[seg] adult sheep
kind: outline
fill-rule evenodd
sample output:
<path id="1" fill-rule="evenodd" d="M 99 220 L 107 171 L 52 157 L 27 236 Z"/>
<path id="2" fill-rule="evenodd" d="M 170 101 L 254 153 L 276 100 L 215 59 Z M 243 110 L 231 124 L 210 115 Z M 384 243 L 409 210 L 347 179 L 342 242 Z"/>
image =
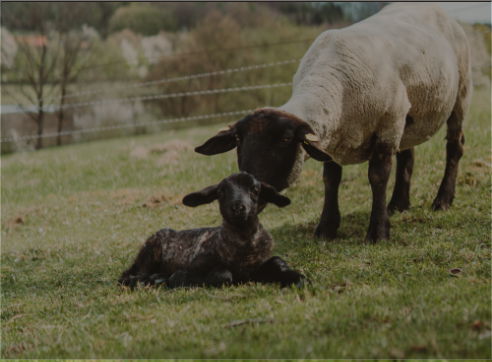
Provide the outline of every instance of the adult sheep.
<path id="1" fill-rule="evenodd" d="M 211 155 L 237 148 L 239 168 L 250 173 L 280 190 L 285 189 L 298 177 L 305 155 L 324 162 L 325 197 L 323 211 L 315 234 L 319 237 L 335 238 L 340 221 L 338 194 L 343 165 L 354 164 L 369 161 L 368 176 L 373 196 L 372 208 L 366 240 L 374 242 L 389 237 L 389 213 L 409 209 L 409 190 L 414 158 L 413 147 L 426 141 L 447 121 L 446 169 L 437 196 L 432 205 L 434 210 L 446 210 L 453 201 L 458 164 L 463 152 L 464 139 L 462 125 L 472 92 L 469 48 L 463 29 L 439 8 L 428 4 L 403 4 L 391 4 L 368 19 L 343 29 L 326 31 L 317 38 L 304 56 L 294 77 L 292 97 L 282 107 L 259 109 L 215 136 L 196 149 L 200 154 Z M 390 203 L 386 207 L 386 189 L 394 153 L 397 160 L 396 184 Z"/>

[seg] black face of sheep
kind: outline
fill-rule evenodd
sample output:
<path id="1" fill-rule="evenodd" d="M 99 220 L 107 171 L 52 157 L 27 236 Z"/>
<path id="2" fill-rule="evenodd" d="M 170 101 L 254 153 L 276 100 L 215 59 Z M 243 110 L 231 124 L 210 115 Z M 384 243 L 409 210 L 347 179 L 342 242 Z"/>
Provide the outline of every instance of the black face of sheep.
<path id="1" fill-rule="evenodd" d="M 332 158 L 319 148 L 318 140 L 310 126 L 304 121 L 285 115 L 278 111 L 261 110 L 247 116 L 227 129 L 220 132 L 195 149 L 196 152 L 207 155 L 212 155 L 228 151 L 237 147 L 238 163 L 240 170 L 249 172 L 259 179 L 273 186 L 279 191 L 288 187 L 293 174 L 300 171 L 300 167 L 295 167 L 299 159 L 298 155 L 302 147 L 312 158 L 321 161 L 328 161 Z"/>
<path id="2" fill-rule="evenodd" d="M 188 206 L 196 206 L 218 200 L 223 218 L 230 224 L 236 226 L 241 226 L 253 221 L 257 220 L 257 214 L 263 209 L 267 202 L 271 202 L 280 207 L 286 206 L 291 202 L 288 198 L 280 194 L 271 186 L 265 183 L 257 181 L 252 175 L 245 172 L 243 172 L 229 176 L 218 184 L 207 187 L 200 191 L 184 196 L 183 203 Z"/>

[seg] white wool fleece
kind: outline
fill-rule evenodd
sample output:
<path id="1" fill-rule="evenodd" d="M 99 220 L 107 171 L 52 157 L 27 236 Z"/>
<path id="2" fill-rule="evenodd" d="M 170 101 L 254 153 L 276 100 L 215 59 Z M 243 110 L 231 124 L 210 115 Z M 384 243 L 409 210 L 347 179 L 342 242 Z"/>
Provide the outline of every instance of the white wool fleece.
<path id="1" fill-rule="evenodd" d="M 397 3 L 385 7 L 382 11 L 363 21 L 343 29 L 326 31 L 317 38 L 304 56 L 294 77 L 293 91 L 290 100 L 278 109 L 297 116 L 310 124 L 320 138 L 323 149 L 340 165 L 364 162 L 370 158 L 371 149 L 375 142 L 381 142 L 392 146 L 394 152 L 410 148 L 428 140 L 454 112 L 461 121 L 468 106 L 471 93 L 471 74 L 469 48 L 463 29 L 437 6 L 429 3 Z"/>

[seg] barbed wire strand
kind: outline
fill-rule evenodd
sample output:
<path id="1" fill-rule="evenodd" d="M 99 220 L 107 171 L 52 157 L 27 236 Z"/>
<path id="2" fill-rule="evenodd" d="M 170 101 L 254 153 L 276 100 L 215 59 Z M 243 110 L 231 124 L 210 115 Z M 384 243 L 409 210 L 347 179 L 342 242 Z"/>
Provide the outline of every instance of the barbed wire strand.
<path id="1" fill-rule="evenodd" d="M 214 71 L 180 76 L 155 80 L 150 81 L 116 86 L 112 87 L 112 90 L 119 89 L 130 89 L 155 85 L 202 78 L 212 76 L 230 74 L 240 72 L 267 68 L 291 64 L 299 61 L 299 59 L 291 59 L 289 60 L 279 61 L 268 63 L 258 64 Z M 67 94 L 64 99 L 87 95 L 104 93 L 107 90 L 91 90 L 85 91 Z"/>
<path id="2" fill-rule="evenodd" d="M 226 93 L 246 91 L 262 89 L 268 89 L 281 87 L 292 86 L 292 81 L 287 83 L 281 83 L 257 85 L 225 88 L 211 89 L 183 92 L 160 94 L 135 97 L 131 97 L 108 99 L 75 103 L 70 103 L 63 105 L 62 109 L 68 109 L 81 107 L 92 106 L 124 102 L 147 101 L 152 100 L 174 98 L 193 96 L 204 95 L 222 94 Z M 39 111 L 40 107 L 32 106 L 31 110 L 35 112 Z M 52 107 L 47 108 L 43 106 L 43 110 L 48 112 L 53 111 Z M 56 107 L 55 111 L 60 109 L 60 107 Z M 22 113 L 22 111 L 17 112 L 11 112 L 14 113 Z"/>
<path id="3" fill-rule="evenodd" d="M 0 142 L 3 143 L 15 142 L 40 138 L 50 138 L 78 134 L 99 132 L 118 129 L 140 127 L 144 127 L 161 124 L 182 122 L 206 119 L 215 118 L 221 118 L 246 114 L 254 111 L 254 109 L 248 109 L 237 111 L 225 112 L 210 114 L 193 116 L 165 119 L 156 121 L 140 123 L 135 124 L 131 123 L 101 127 L 97 127 L 51 133 L 47 133 L 40 136 L 32 134 L 30 135 L 15 137 L 7 137 L 1 138 Z"/>

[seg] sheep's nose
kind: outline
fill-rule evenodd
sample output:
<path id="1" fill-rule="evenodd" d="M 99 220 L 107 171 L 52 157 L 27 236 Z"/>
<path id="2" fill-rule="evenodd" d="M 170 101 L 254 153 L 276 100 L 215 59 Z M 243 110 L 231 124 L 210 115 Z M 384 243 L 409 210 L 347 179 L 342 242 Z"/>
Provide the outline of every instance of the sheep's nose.
<path id="1" fill-rule="evenodd" d="M 232 210 L 235 214 L 239 214 L 244 212 L 245 211 L 245 207 L 242 203 L 238 202 L 237 202 L 232 205 Z"/>

